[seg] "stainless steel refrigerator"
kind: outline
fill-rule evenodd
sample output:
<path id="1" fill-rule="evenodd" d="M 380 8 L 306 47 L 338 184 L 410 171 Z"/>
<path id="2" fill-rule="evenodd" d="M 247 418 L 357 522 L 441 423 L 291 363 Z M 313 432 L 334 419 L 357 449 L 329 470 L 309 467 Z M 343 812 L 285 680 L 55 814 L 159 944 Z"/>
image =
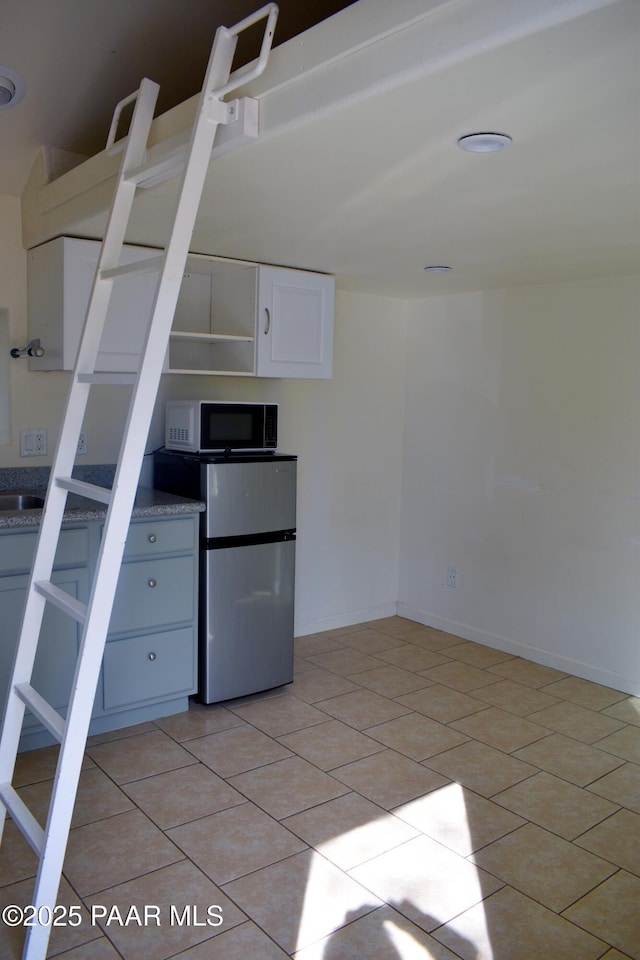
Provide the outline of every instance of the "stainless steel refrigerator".
<path id="1" fill-rule="evenodd" d="M 200 524 L 199 698 L 206 703 L 220 702 L 292 682 L 296 515 L 296 456 L 274 454 L 226 456 L 185 454 L 163 451 L 156 453 L 154 483 L 160 489 L 206 501 Z"/>

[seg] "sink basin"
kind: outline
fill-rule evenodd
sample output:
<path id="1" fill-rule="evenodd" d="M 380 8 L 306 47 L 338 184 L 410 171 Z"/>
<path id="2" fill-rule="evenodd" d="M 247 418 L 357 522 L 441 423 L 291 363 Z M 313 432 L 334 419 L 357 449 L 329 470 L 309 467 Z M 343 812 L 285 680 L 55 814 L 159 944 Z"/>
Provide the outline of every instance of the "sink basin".
<path id="1" fill-rule="evenodd" d="M 0 493 L 0 511 L 15 511 L 42 508 L 44 505 L 44 499 L 36 495 L 23 493 Z"/>

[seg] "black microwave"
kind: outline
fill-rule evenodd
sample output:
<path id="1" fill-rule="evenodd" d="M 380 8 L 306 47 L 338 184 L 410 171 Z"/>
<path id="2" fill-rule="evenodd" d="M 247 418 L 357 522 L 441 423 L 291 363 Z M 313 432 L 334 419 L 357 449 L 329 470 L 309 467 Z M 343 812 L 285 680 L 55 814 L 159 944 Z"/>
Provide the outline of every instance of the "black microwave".
<path id="1" fill-rule="evenodd" d="M 165 447 L 172 450 L 201 453 L 232 451 L 258 452 L 275 450 L 277 446 L 278 420 L 278 405 L 255 402 L 211 401 L 168 401 L 166 406 Z"/>

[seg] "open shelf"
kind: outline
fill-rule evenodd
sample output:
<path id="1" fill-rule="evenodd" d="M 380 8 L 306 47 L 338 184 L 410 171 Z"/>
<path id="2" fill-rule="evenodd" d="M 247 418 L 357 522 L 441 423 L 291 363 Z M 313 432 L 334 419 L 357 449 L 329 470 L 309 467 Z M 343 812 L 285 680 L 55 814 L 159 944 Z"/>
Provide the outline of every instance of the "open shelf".
<path id="1" fill-rule="evenodd" d="M 255 375 L 256 368 L 255 345 L 255 324 L 257 285 L 257 265 L 194 254 L 189 254 L 170 337 L 167 372 L 205 374 Z"/>
<path id="2" fill-rule="evenodd" d="M 255 340 L 253 336 L 207 334 L 199 334 L 187 332 L 171 333 L 169 347 L 167 372 L 198 373 L 222 373 L 255 375 Z"/>

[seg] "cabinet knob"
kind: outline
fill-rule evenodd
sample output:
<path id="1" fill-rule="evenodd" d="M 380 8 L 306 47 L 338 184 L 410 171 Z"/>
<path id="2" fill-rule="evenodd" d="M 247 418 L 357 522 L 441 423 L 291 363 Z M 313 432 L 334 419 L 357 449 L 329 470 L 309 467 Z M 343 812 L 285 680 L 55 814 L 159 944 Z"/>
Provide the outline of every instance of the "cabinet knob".
<path id="1" fill-rule="evenodd" d="M 148 537 L 148 542 L 153 543 L 155 543 L 157 540 L 157 536 L 154 534 L 150 534 Z"/>
<path id="2" fill-rule="evenodd" d="M 155 588 L 157 585 L 157 581 L 153 578 L 148 580 L 148 586 L 151 588 Z"/>
<path id="3" fill-rule="evenodd" d="M 148 659 L 151 661 L 155 661 L 157 658 L 157 654 L 154 652 L 150 652 L 148 655 Z"/>

